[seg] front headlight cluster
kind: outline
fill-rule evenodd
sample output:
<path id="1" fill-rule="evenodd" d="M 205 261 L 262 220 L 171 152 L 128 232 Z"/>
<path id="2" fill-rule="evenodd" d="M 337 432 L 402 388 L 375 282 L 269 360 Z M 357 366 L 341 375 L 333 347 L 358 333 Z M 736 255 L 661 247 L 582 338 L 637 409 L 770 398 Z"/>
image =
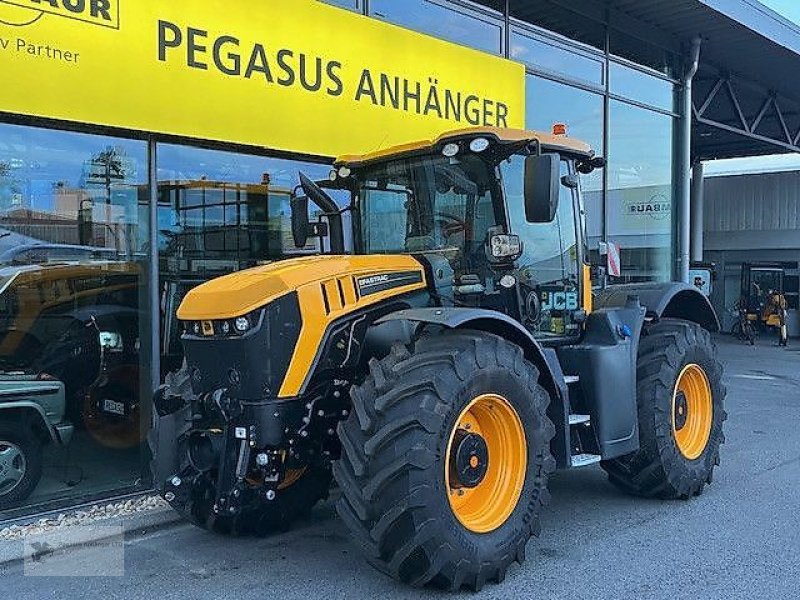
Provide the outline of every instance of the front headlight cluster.
<path id="1" fill-rule="evenodd" d="M 185 322 L 184 326 L 186 333 L 200 337 L 221 336 L 230 336 L 230 337 L 243 335 L 258 325 L 258 319 L 260 311 L 255 311 L 249 314 L 229 319 L 190 321 Z"/>

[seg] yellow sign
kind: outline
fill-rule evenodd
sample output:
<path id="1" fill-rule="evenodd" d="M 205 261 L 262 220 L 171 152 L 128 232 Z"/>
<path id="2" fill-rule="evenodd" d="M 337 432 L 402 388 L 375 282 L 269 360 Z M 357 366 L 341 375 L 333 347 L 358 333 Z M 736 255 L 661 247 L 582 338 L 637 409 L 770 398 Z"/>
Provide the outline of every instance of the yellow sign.
<path id="1" fill-rule="evenodd" d="M 263 3 L 211 0 L 0 0 L 0 65 L 6 84 L 0 88 L 0 111 L 330 156 L 363 152 L 414 139 L 429 138 L 449 129 L 479 125 L 518 127 L 524 126 L 524 66 L 504 59 L 436 39 L 311 0 L 272 0 Z"/>

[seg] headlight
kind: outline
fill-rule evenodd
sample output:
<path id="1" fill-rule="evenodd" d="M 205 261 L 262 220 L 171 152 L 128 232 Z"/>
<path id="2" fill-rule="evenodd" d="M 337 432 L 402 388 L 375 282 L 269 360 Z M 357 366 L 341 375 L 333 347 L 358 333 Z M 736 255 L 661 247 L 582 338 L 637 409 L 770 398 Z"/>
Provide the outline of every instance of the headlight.
<path id="1" fill-rule="evenodd" d="M 192 325 L 192 331 L 194 335 L 198 335 L 199 336 L 201 331 L 201 327 L 199 322 L 194 322 Z"/>
<path id="2" fill-rule="evenodd" d="M 230 331 L 230 325 L 228 321 L 223 321 L 221 324 L 221 330 L 223 334 L 227 335 Z"/>
<path id="3" fill-rule="evenodd" d="M 246 316 L 242 316 L 235 319 L 234 326 L 238 332 L 243 333 L 247 331 L 250 327 L 250 321 Z"/>

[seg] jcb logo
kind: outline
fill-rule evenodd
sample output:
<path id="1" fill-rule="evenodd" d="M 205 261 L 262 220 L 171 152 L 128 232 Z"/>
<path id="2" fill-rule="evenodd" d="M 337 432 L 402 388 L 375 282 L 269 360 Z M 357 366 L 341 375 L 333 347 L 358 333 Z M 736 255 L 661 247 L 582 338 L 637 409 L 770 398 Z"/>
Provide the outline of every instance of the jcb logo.
<path id="1" fill-rule="evenodd" d="M 54 15 L 114 29 L 119 29 L 119 0 L 0 0 L 0 23 L 18 26 L 31 25 L 46 15 Z"/>
<path id="2" fill-rule="evenodd" d="M 542 295 L 542 310 L 564 310 L 569 311 L 578 309 L 578 300 L 577 293 L 573 292 L 544 292 Z"/>

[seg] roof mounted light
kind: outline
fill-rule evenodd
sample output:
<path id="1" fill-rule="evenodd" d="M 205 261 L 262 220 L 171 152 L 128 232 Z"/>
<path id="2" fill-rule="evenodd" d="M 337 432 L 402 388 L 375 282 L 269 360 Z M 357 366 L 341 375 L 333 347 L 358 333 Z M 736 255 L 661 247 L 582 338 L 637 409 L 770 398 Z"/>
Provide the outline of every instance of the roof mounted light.
<path id="1" fill-rule="evenodd" d="M 338 170 L 338 173 L 339 177 L 345 178 L 349 177 L 351 173 L 351 169 L 349 167 L 345 166 L 340 166 Z"/>
<path id="2" fill-rule="evenodd" d="M 335 181 L 337 178 L 337 172 L 335 169 L 331 169 L 331 170 L 329 173 L 329 177 L 328 177 L 330 181 Z"/>
<path id="3" fill-rule="evenodd" d="M 460 150 L 459 143 L 451 142 L 444 145 L 442 149 L 442 155 L 448 158 L 451 158 L 457 155 Z"/>
<path id="4" fill-rule="evenodd" d="M 479 153 L 484 151 L 488 148 L 490 144 L 488 139 L 484 137 L 480 137 L 470 140 L 469 147 L 472 152 Z"/>

